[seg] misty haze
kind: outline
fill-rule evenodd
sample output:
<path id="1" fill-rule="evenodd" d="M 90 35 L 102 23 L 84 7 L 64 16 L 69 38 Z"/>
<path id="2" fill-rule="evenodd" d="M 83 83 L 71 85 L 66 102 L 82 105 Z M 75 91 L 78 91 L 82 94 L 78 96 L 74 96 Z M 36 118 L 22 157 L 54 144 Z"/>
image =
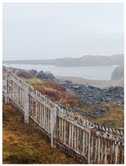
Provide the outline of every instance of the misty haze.
<path id="1" fill-rule="evenodd" d="M 4 17 L 3 24 L 4 28 L 3 33 L 3 49 L 4 53 L 3 60 L 15 60 L 48 59 L 69 57 L 78 58 L 85 55 L 99 55 L 110 56 L 114 54 L 118 54 L 123 53 L 123 8 L 122 4 L 103 4 L 97 4 L 99 3 L 91 4 L 85 4 L 4 4 L 3 19 Z"/>

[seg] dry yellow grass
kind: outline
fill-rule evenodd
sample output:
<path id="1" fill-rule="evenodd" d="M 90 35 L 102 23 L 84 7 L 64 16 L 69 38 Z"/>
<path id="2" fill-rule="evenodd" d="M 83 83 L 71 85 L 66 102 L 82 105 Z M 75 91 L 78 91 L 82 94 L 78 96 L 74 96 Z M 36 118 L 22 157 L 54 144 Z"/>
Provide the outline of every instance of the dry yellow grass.
<path id="1" fill-rule="evenodd" d="M 3 108 L 4 112 L 3 117 L 3 161 L 4 164 L 71 164 L 76 162 L 70 157 L 64 154 L 62 150 L 60 149 L 56 149 L 52 148 L 48 142 L 44 137 L 42 134 L 31 121 L 29 125 L 24 124 L 23 119 L 23 115 L 12 106 L 10 105 L 4 105 Z"/>
<path id="2" fill-rule="evenodd" d="M 58 104 L 60 104 L 64 105 L 68 107 L 73 106 L 77 106 L 78 104 L 78 98 L 72 95 L 67 93 L 66 88 L 62 85 L 53 80 L 41 80 L 34 78 L 32 79 L 26 79 L 26 82 L 31 85 L 37 90 L 41 93 L 48 96 L 48 98 L 52 100 L 54 102 Z"/>
<path id="3" fill-rule="evenodd" d="M 26 79 L 26 82 L 29 84 L 33 86 L 38 86 L 45 85 L 45 81 L 40 80 L 40 79 L 33 78 L 31 79 Z"/>
<path id="4" fill-rule="evenodd" d="M 116 109 L 113 111 L 108 112 L 106 115 L 94 121 L 100 124 L 102 123 L 104 124 L 107 123 L 105 124 L 110 123 L 113 124 L 110 126 L 113 126 L 117 128 L 124 128 L 124 113 L 122 109 L 116 108 L 118 109 Z"/>
<path id="5" fill-rule="evenodd" d="M 101 108 L 105 109 L 107 111 L 101 116 L 103 117 L 96 117 L 95 119 L 91 119 L 90 117 L 90 121 L 95 122 L 99 124 L 107 125 L 111 127 L 120 128 L 120 127 L 123 128 L 124 126 L 124 111 L 122 107 L 116 106 L 114 102 L 108 102 L 108 103 L 101 105 Z M 94 112 L 98 109 L 94 109 L 92 106 L 87 106 L 89 107 L 85 107 L 80 110 L 82 112 Z M 89 118 L 85 116 L 86 119 Z"/>

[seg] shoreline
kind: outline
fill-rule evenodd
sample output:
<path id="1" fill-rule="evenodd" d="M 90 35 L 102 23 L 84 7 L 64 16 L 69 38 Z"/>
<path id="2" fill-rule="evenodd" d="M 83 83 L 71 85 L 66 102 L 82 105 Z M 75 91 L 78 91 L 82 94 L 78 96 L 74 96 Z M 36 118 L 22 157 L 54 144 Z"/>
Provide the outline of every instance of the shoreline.
<path id="1" fill-rule="evenodd" d="M 104 88 L 112 86 L 119 86 L 124 87 L 124 78 L 117 80 L 92 80 L 84 79 L 80 77 L 69 77 L 65 76 L 67 77 L 61 76 L 55 76 L 56 79 L 68 80 L 73 82 L 74 83 L 81 84 L 85 84 L 101 88 Z"/>

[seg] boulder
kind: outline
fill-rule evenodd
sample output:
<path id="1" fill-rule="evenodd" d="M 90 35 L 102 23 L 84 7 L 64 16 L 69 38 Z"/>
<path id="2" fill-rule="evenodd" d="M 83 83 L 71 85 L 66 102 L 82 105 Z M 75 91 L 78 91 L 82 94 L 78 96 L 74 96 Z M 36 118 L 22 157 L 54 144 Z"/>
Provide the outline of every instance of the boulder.
<path id="1" fill-rule="evenodd" d="M 54 80 L 55 78 L 51 72 L 46 72 L 40 71 L 36 76 L 36 78 L 41 79 Z"/>

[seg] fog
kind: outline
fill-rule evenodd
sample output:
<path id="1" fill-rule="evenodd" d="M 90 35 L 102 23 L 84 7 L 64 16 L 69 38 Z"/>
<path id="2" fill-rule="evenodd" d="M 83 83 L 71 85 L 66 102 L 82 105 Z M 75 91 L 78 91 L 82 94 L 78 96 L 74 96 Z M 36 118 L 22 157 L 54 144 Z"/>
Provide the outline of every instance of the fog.
<path id="1" fill-rule="evenodd" d="M 38 59 L 47 59 L 67 57 L 80 57 L 84 55 L 106 55 L 108 56 L 114 54 L 123 53 L 123 5 L 118 3 L 110 4 L 111 3 L 101 4 L 97 3 L 93 4 L 51 4 L 23 3 L 19 4 L 13 3 L 5 3 L 3 9 L 3 60 L 15 60 Z"/>

